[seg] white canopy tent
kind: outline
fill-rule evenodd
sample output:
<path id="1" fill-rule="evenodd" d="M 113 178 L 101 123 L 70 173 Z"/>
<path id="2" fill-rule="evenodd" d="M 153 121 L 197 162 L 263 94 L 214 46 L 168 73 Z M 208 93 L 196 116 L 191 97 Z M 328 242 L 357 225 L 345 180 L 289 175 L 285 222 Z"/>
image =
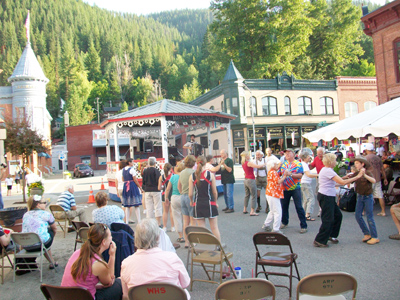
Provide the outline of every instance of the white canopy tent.
<path id="1" fill-rule="evenodd" d="M 303 135 L 303 137 L 307 139 L 311 142 L 318 142 L 319 140 L 330 141 L 335 138 L 342 140 L 352 137 L 357 138 L 365 137 L 368 133 L 376 137 L 382 137 L 387 136 L 391 133 L 393 133 L 400 137 L 400 98 L 398 98 L 369 110 L 327 126 Z"/>

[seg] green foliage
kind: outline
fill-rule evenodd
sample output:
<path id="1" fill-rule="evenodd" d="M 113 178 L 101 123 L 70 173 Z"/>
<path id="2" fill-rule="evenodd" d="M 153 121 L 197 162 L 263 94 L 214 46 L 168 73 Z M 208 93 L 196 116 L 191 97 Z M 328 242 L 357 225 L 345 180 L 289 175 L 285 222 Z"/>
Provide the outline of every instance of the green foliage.
<path id="1" fill-rule="evenodd" d="M 133 101 L 133 102 L 137 108 L 138 107 L 148 104 L 148 99 L 150 95 L 153 90 L 153 80 L 152 82 L 151 77 L 148 76 L 146 77 L 133 79 L 131 82 Z"/>
<path id="2" fill-rule="evenodd" d="M 356 63 L 351 65 L 342 72 L 342 75 L 347 76 L 376 76 L 376 72 L 374 63 L 368 63 L 367 59 L 362 59 L 361 58 L 360 63 Z"/>
<path id="3" fill-rule="evenodd" d="M 121 110 L 118 112 L 121 113 L 128 111 L 129 107 L 128 109 L 128 104 L 127 102 L 123 102 L 121 105 Z"/>
<path id="4" fill-rule="evenodd" d="M 180 101 L 185 102 L 183 103 L 188 103 L 193 100 L 200 96 L 202 93 L 202 92 L 199 86 L 198 81 L 194 78 L 192 82 L 189 87 L 185 84 L 184 85 L 183 89 L 181 90 L 179 95 L 180 97 Z"/>

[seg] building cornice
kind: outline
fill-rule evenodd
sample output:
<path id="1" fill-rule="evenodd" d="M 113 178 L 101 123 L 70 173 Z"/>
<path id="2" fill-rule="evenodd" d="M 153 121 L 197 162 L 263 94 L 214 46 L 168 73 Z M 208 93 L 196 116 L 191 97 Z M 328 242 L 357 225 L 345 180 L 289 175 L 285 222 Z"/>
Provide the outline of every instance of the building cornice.
<path id="1" fill-rule="evenodd" d="M 381 7 L 374 11 L 362 17 L 361 20 L 364 24 L 364 34 L 371 36 L 376 32 L 394 24 L 400 22 L 400 0 L 396 0 L 386 5 Z"/>
<path id="2" fill-rule="evenodd" d="M 340 76 L 336 77 L 338 84 L 339 88 L 340 86 L 344 86 L 353 85 L 351 86 L 357 85 L 368 86 L 368 85 L 377 87 L 376 86 L 377 82 L 376 81 L 376 77 L 353 77 Z"/>

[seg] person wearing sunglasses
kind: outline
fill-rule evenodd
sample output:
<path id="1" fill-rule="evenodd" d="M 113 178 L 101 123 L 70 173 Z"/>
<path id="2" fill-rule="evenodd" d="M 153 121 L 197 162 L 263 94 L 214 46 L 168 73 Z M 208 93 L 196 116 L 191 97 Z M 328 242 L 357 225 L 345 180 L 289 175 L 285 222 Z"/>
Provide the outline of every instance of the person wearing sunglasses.
<path id="1" fill-rule="evenodd" d="M 64 271 L 61 286 L 70 287 L 82 287 L 88 289 L 92 295 L 94 300 L 118 300 L 122 298 L 122 290 L 120 278 L 115 278 L 114 273 L 116 246 L 112 240 L 111 231 L 105 224 L 100 223 L 96 223 L 90 227 L 88 234 L 88 240 L 82 245 L 81 249 L 76 250 L 69 259 Z M 103 260 L 102 253 L 108 249 L 109 251 L 109 259 L 108 263 Z"/>
<path id="2" fill-rule="evenodd" d="M 27 201 L 28 211 L 24 214 L 23 219 L 22 232 L 33 232 L 39 235 L 40 238 L 47 250 L 49 256 L 45 255 L 47 259 L 50 263 L 49 268 L 53 269 L 58 266 L 57 262 L 52 263 L 53 261 L 52 254 L 50 248 L 53 242 L 57 230 L 55 220 L 52 214 L 46 211 L 45 211 L 47 203 L 40 195 L 32 195 Z M 40 251 L 42 245 L 36 244 L 28 247 L 24 247 L 25 251 L 31 252 Z"/>

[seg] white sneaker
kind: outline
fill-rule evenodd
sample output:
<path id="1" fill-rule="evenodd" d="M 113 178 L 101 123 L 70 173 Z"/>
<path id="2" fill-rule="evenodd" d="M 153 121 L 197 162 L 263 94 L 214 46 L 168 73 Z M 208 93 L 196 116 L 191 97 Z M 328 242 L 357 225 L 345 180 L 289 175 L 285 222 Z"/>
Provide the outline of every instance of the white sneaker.
<path id="1" fill-rule="evenodd" d="M 143 212 L 144 215 L 146 215 L 146 209 L 144 209 Z"/>
<path id="2" fill-rule="evenodd" d="M 164 226 L 162 229 L 164 232 L 167 232 L 167 227 Z"/>
<path id="3" fill-rule="evenodd" d="M 276 230 L 278 231 L 271 231 L 274 233 L 278 233 L 282 234 L 284 233 L 280 230 Z"/>
<path id="4" fill-rule="evenodd" d="M 266 226 L 265 223 L 262 227 L 262 229 L 266 232 L 271 232 L 272 230 L 270 226 Z"/>
<path id="5" fill-rule="evenodd" d="M 171 232 L 175 232 L 176 231 L 175 227 L 172 227 L 171 230 Z"/>

